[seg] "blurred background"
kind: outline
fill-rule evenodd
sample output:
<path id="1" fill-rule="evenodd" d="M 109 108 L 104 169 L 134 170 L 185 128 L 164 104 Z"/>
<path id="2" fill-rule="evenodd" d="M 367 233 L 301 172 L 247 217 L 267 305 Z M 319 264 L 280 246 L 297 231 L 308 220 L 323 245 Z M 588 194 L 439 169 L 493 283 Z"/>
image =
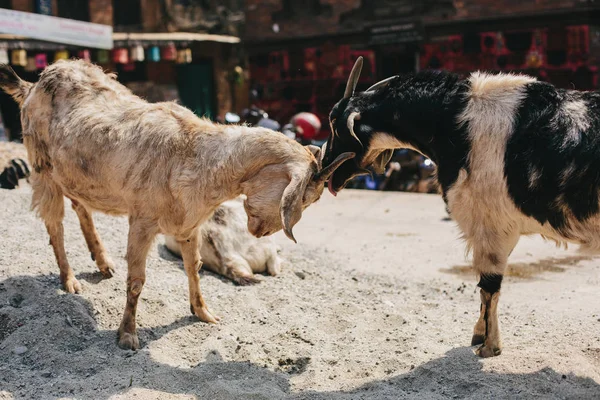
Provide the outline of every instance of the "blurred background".
<path id="1" fill-rule="evenodd" d="M 476 70 L 510 71 L 523 72 L 561 87 L 588 90 L 597 89 L 600 52 L 600 0 L 211 0 L 0 0 L 0 63 L 10 63 L 23 78 L 34 81 L 45 66 L 59 59 L 84 58 L 118 74 L 118 79 L 135 93 L 153 102 L 175 100 L 202 116 L 226 123 L 244 122 L 268 127 L 304 143 L 322 144 L 329 133 L 327 116 L 332 106 L 341 98 L 350 69 L 358 56 L 366 58 L 359 89 L 363 89 L 384 77 L 427 69 L 441 69 L 463 74 Z M 398 151 L 384 175 L 362 178 L 352 183 L 354 188 L 435 192 L 432 162 L 410 151 Z M 20 126 L 17 106 L 6 94 L 0 93 L 0 140 L 20 141 Z"/>

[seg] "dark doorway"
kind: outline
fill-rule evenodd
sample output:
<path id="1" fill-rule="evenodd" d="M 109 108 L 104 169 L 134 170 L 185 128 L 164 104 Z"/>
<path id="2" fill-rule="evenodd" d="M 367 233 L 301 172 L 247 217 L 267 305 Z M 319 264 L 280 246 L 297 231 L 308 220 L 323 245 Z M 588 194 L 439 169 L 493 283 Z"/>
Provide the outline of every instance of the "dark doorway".
<path id="1" fill-rule="evenodd" d="M 58 14 L 59 17 L 83 21 L 90 21 L 89 2 L 86 0 L 57 0 Z M 125 0 L 118 0 L 121 1 L 127 1 Z"/>
<path id="2" fill-rule="evenodd" d="M 415 50 L 406 46 L 407 47 L 382 48 L 378 51 L 379 55 L 379 59 L 378 66 L 379 64 L 378 78 L 383 79 L 395 75 L 415 72 L 416 62 L 416 54 Z"/>
<path id="3" fill-rule="evenodd" d="M 128 30 L 132 29 L 136 30 L 140 29 L 142 25 L 141 12 L 141 0 L 121 0 L 113 2 L 113 23 L 115 31 Z"/>
<path id="4" fill-rule="evenodd" d="M 211 61 L 201 61 L 201 62 L 190 64 L 177 65 L 177 85 L 181 101 L 183 105 L 191 110 L 198 116 L 213 119 L 216 117 L 215 112 L 215 98 L 213 80 L 213 69 Z"/>

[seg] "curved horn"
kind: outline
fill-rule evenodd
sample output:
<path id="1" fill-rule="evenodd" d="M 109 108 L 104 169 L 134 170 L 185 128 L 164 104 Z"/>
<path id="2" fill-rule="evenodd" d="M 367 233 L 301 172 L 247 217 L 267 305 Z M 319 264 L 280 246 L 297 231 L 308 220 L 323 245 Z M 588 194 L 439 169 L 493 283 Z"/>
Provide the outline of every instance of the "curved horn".
<path id="1" fill-rule="evenodd" d="M 363 58 L 361 55 L 356 61 L 350 74 L 344 94 L 344 98 L 349 98 L 353 95 L 357 85 L 359 79 L 363 64 Z"/>
<path id="2" fill-rule="evenodd" d="M 330 164 L 314 175 L 314 180 L 327 181 L 336 169 L 340 166 L 346 161 L 355 157 L 357 153 L 351 152 L 346 152 L 341 154 Z"/>
<path id="3" fill-rule="evenodd" d="M 293 226 L 300 220 L 302 213 L 302 198 L 310 179 L 310 175 L 298 171 L 293 173 L 291 181 L 284 191 L 280 203 L 280 216 L 284 233 L 289 239 L 297 243 L 292 231 Z"/>
<path id="4" fill-rule="evenodd" d="M 352 137 L 354 137 L 363 147 L 362 143 L 355 133 L 354 130 L 354 126 L 355 120 L 360 120 L 361 116 L 360 113 L 356 112 L 352 112 L 349 116 L 347 122 L 347 126 Z"/>
<path id="5" fill-rule="evenodd" d="M 367 89 L 365 92 L 370 92 L 374 91 L 379 88 L 385 86 L 393 79 L 397 78 L 399 76 L 397 75 L 390 77 L 376 83 Z"/>

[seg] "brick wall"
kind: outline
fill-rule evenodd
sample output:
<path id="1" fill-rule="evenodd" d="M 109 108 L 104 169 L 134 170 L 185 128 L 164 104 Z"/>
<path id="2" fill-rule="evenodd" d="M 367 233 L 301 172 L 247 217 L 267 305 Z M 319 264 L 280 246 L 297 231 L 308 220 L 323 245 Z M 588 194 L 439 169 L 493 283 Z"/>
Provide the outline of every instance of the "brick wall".
<path id="1" fill-rule="evenodd" d="M 90 22 L 107 25 L 113 25 L 113 15 L 112 0 L 89 0 Z M 118 1 L 124 1 L 122 0 L 115 0 Z"/>
<path id="2" fill-rule="evenodd" d="M 342 28 L 339 25 L 339 21 L 340 15 L 353 9 L 357 8 L 360 4 L 360 0 L 321 0 L 321 4 L 331 6 L 331 14 L 313 17 L 294 18 L 283 21 L 278 21 L 280 30 L 277 34 L 272 30 L 273 22 L 273 14 L 282 11 L 282 0 L 246 0 L 246 19 L 245 38 L 249 40 L 272 39 L 272 40 L 308 36 L 315 36 L 338 33 Z"/>
<path id="3" fill-rule="evenodd" d="M 321 0 L 321 4 L 332 8 L 328 15 L 318 16 L 298 15 L 286 21 L 277 21 L 280 30 L 277 34 L 272 28 L 274 22 L 273 15 L 283 9 L 283 0 L 246 0 L 246 25 L 245 38 L 250 41 L 286 39 L 301 37 L 319 36 L 361 30 L 360 24 L 345 26 L 340 26 L 340 16 L 350 11 L 358 9 L 363 1 L 375 2 L 373 0 Z M 464 19 L 493 18 L 518 14 L 531 14 L 563 9 L 571 9 L 585 5 L 588 1 L 582 0 L 454 0 L 453 4 L 457 12 L 453 15 L 438 12 L 438 7 L 432 4 L 435 0 L 422 0 L 431 15 L 423 17 L 424 23 Z M 410 5 L 411 1 L 404 1 L 398 0 L 398 7 Z"/>
<path id="4" fill-rule="evenodd" d="M 588 1 L 582 0 L 482 0 L 455 0 L 454 5 L 457 11 L 455 18 L 479 18 L 494 17 L 517 14 L 528 14 L 549 11 L 559 9 L 567 9 L 583 5 Z"/>
<path id="5" fill-rule="evenodd" d="M 35 11 L 35 7 L 34 2 L 33 0 L 12 0 L 12 7 L 14 10 L 26 12 L 33 12 Z"/>

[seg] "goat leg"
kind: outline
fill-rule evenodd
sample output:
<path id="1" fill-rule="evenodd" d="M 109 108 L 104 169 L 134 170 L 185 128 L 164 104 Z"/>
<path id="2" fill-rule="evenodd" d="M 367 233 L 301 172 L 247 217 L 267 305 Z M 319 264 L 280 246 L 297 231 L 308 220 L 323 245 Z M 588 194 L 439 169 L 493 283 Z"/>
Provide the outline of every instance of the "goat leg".
<path id="1" fill-rule="evenodd" d="M 64 197 L 61 188 L 44 175 L 34 174 L 32 177 L 32 187 L 33 191 L 32 202 L 32 207 L 37 207 L 40 215 L 45 224 L 60 272 L 60 280 L 64 288 L 64 290 L 72 294 L 81 292 L 81 286 L 75 277 L 68 261 L 64 245 L 64 230 L 63 226 L 64 212 Z"/>
<path id="2" fill-rule="evenodd" d="M 92 258 L 96 263 L 99 270 L 105 278 L 111 278 L 114 274 L 114 264 L 108 255 L 95 227 L 91 214 L 87 208 L 82 204 L 75 200 L 71 199 L 73 208 L 77 214 L 80 222 L 81 229 L 85 239 Z"/>
<path id="3" fill-rule="evenodd" d="M 201 321 L 209 323 L 217 323 L 220 319 L 209 310 L 202 296 L 200 286 L 199 271 L 202 266 L 202 263 L 199 248 L 199 234 L 196 228 L 189 238 L 182 240 L 177 240 L 180 245 L 185 270 L 188 278 L 190 302 L 190 309 L 192 313 L 198 317 Z"/>
<path id="4" fill-rule="evenodd" d="M 158 231 L 157 226 L 153 223 L 141 218 L 137 219 L 130 216 L 130 223 L 128 239 L 127 258 L 128 267 L 127 288 L 127 301 L 122 321 L 118 333 L 118 343 L 120 348 L 134 350 L 139 348 L 139 342 L 136 329 L 136 312 L 138 299 L 142 291 L 145 281 L 146 258 L 152 243 Z"/>
<path id="5" fill-rule="evenodd" d="M 496 356 L 501 354 L 501 342 L 497 308 L 503 276 L 507 266 L 508 258 L 519 239 L 519 234 L 500 234 L 495 231 L 488 231 L 483 235 L 479 236 L 474 242 L 474 257 L 473 261 L 475 270 L 479 273 L 480 279 L 479 283 L 481 302 L 479 319 L 475 325 L 471 345 L 481 345 L 475 353 L 483 358 Z"/>
<path id="6" fill-rule="evenodd" d="M 69 265 L 64 246 L 64 228 L 63 228 L 62 220 L 58 222 L 46 222 L 46 227 L 50 237 L 50 244 L 52 245 L 60 272 L 60 280 L 64 288 L 64 290 L 72 294 L 81 292 L 81 285 L 75 277 L 73 271 Z"/>
<path id="7" fill-rule="evenodd" d="M 498 320 L 497 308 L 500 292 L 498 291 L 492 294 L 481 288 L 481 297 L 482 305 L 485 304 L 484 322 L 485 324 L 485 334 L 482 346 L 477 349 L 476 354 L 484 358 L 501 355 L 501 347 L 500 332 Z"/>

